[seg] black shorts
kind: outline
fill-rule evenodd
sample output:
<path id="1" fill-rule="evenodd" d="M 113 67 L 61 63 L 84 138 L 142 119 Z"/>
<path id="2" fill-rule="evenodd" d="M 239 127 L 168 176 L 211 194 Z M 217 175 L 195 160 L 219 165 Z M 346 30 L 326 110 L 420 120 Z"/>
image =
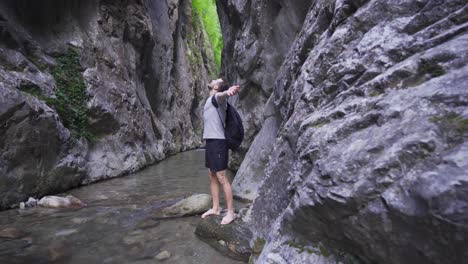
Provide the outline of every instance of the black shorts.
<path id="1" fill-rule="evenodd" d="M 225 139 L 206 139 L 205 160 L 205 166 L 211 170 L 212 172 L 216 172 L 228 169 L 227 168 L 228 162 L 228 149 L 227 144 Z"/>

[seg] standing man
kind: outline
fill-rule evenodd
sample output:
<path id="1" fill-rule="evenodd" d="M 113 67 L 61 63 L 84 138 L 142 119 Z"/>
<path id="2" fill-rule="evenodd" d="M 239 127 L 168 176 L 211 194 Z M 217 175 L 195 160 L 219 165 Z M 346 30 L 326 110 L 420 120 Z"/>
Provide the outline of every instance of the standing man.
<path id="1" fill-rule="evenodd" d="M 212 80 L 208 86 L 210 91 L 210 96 L 206 102 L 204 108 L 204 128 L 203 137 L 206 141 L 205 161 L 205 165 L 209 170 L 210 186 L 212 197 L 212 208 L 203 214 L 201 218 L 205 218 L 210 215 L 220 215 L 219 194 L 219 183 L 222 186 L 225 196 L 227 207 L 227 215 L 222 219 L 221 224 L 224 225 L 231 223 L 235 218 L 233 206 L 233 198 L 231 186 L 225 174 L 228 163 L 228 147 L 225 139 L 224 124 L 226 118 L 227 102 L 227 98 L 238 93 L 240 86 L 235 86 L 229 87 L 223 79 Z M 213 96 L 216 101 L 218 108 L 213 104 Z"/>

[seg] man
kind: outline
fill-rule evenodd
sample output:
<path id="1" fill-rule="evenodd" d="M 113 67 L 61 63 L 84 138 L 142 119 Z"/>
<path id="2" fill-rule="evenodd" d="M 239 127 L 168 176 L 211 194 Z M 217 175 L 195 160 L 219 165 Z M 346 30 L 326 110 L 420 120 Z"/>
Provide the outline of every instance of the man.
<path id="1" fill-rule="evenodd" d="M 204 128 L 203 137 L 206 141 L 205 161 L 205 165 L 209 170 L 210 188 L 212 196 L 212 208 L 203 214 L 202 218 L 212 215 L 220 215 L 219 194 L 219 183 L 222 186 L 225 196 L 227 207 L 227 213 L 220 223 L 224 225 L 231 223 L 235 218 L 233 206 L 233 198 L 231 186 L 226 176 L 225 172 L 228 162 L 228 149 L 225 138 L 224 128 L 224 124 L 226 116 L 227 104 L 227 98 L 238 93 L 240 86 L 235 86 L 229 87 L 223 79 L 218 79 L 213 81 L 208 85 L 210 92 L 210 96 L 206 102 L 204 108 Z M 219 108 L 217 109 L 213 103 L 213 95 Z"/>

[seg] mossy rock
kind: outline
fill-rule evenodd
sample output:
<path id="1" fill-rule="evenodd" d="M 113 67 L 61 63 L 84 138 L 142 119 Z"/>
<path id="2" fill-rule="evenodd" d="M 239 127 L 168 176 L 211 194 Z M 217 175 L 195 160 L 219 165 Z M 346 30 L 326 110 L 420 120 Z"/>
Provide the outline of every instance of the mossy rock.
<path id="1" fill-rule="evenodd" d="M 462 142 L 468 133 L 468 119 L 455 112 L 450 112 L 443 115 L 432 117 L 428 120 L 438 125 L 439 129 L 441 133 L 447 141 L 450 146 L 456 145 Z"/>
<path id="2" fill-rule="evenodd" d="M 79 61 L 79 55 L 77 51 L 73 49 L 69 49 L 67 53 L 57 58 L 58 65 L 53 69 L 52 74 L 56 82 L 56 98 L 50 98 L 46 102 L 51 105 L 56 109 L 64 124 L 71 131 L 73 136 L 77 138 L 84 137 L 90 140 L 94 139 L 93 134 L 89 131 L 88 116 L 88 110 L 86 107 L 87 98 L 85 81 L 82 75 L 83 70 Z"/>
<path id="3" fill-rule="evenodd" d="M 266 243 L 265 239 L 258 237 L 257 237 L 255 241 L 252 249 L 253 253 L 257 254 L 261 254 L 262 251 Z"/>
<path id="4" fill-rule="evenodd" d="M 227 225 L 221 225 L 222 216 L 211 216 L 199 222 L 194 233 L 202 240 L 224 255 L 230 258 L 246 262 L 248 261 L 252 253 L 252 249 L 249 242 L 253 235 L 249 228 L 244 223 L 237 220 Z"/>

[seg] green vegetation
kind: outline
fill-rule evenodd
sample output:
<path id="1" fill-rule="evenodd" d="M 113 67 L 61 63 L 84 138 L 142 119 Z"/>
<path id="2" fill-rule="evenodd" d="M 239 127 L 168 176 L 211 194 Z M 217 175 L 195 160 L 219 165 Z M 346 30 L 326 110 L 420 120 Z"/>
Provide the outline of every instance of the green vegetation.
<path id="1" fill-rule="evenodd" d="M 371 97 L 376 97 L 384 93 L 380 91 L 373 91 L 368 95 Z"/>
<path id="2" fill-rule="evenodd" d="M 217 12 L 215 0 L 193 0 L 192 5 L 194 11 L 199 14 L 202 20 L 205 29 L 209 37 L 210 42 L 212 47 L 218 71 L 221 65 L 221 54 L 223 47 L 223 43 L 221 29 L 219 19 Z"/>
<path id="3" fill-rule="evenodd" d="M 206 49 L 208 47 L 212 48 L 210 42 L 205 39 L 205 43 L 200 43 L 197 37 L 198 31 L 203 29 L 203 23 L 200 17 L 197 12 L 193 12 L 192 17 L 192 23 L 194 31 L 189 33 L 187 37 L 188 41 L 187 57 L 188 57 L 191 66 L 196 68 L 203 64 L 203 56 L 200 47 L 202 44 L 202 49 Z"/>
<path id="4" fill-rule="evenodd" d="M 42 95 L 39 88 L 33 86 L 23 87 L 21 90 L 44 101 L 47 105 L 56 109 L 65 127 L 69 129 L 73 138 L 77 138 L 84 137 L 89 140 L 95 140 L 95 136 L 89 131 L 87 118 L 88 110 L 86 107 L 86 88 L 84 80 L 82 76 L 82 70 L 80 66 L 78 53 L 71 48 L 67 53 L 57 58 L 57 65 L 51 72 L 56 82 L 56 98 L 46 97 Z"/>
<path id="5" fill-rule="evenodd" d="M 311 124 L 312 127 L 317 129 L 322 127 L 330 123 L 331 121 L 328 119 L 321 118 L 315 122 Z"/>
<path id="6" fill-rule="evenodd" d="M 468 133 L 468 120 L 461 115 L 457 113 L 453 112 L 449 112 L 444 115 L 431 117 L 429 120 L 434 123 L 438 125 L 442 134 L 446 139 L 450 145 L 462 143 L 464 139 Z"/>
<path id="7" fill-rule="evenodd" d="M 88 129 L 88 123 L 87 119 L 88 111 L 86 107 L 86 88 L 84 80 L 82 76 L 82 70 L 79 61 L 79 57 L 76 51 L 71 48 L 67 53 L 57 58 L 58 65 L 53 69 L 52 74 L 56 82 L 56 98 L 50 98 L 46 102 L 54 106 L 62 119 L 65 126 L 71 130 L 73 136 L 78 137 L 84 137 L 91 140 L 95 137 L 92 134 Z"/>
<path id="8" fill-rule="evenodd" d="M 257 237 L 255 241 L 252 249 L 253 253 L 258 254 L 260 254 L 262 251 L 266 243 L 265 239 L 261 238 L 262 237 Z"/>

